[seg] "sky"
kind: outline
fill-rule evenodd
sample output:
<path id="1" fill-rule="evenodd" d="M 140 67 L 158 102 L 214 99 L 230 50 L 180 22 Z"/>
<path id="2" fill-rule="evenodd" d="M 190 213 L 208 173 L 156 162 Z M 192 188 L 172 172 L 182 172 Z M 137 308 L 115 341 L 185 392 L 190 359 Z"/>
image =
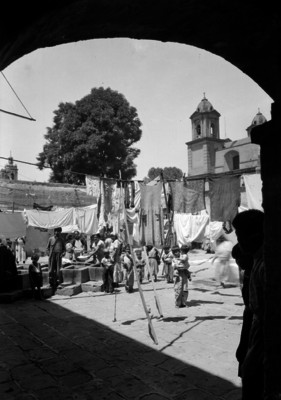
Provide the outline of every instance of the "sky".
<path id="1" fill-rule="evenodd" d="M 204 95 L 221 115 L 220 120 L 220 135 L 222 139 L 227 138 L 235 140 L 247 137 L 246 129 L 251 123 L 258 110 L 269 120 L 272 100 L 254 81 L 226 60 L 204 50 L 191 46 L 169 42 L 165 43 L 157 41 L 113 38 L 84 41 L 37 50 L 19 59 L 6 68 L 3 72 L 8 81 L 0 73 L 0 109 L 28 116 L 28 112 L 36 121 L 31 121 L 0 112 L 0 157 L 12 157 L 16 160 L 37 163 L 36 157 L 43 149 L 47 127 L 53 127 L 54 112 L 62 101 L 74 103 L 90 93 L 91 89 L 97 87 L 109 88 L 123 94 L 131 106 L 135 107 L 142 125 L 142 139 L 134 145 L 142 151 L 136 160 L 137 175 L 134 179 L 143 180 L 151 167 L 178 167 L 188 175 L 187 147 L 185 143 L 191 140 L 191 117 Z M 15 162 L 19 170 L 18 179 L 27 181 L 48 182 L 50 169 L 40 171 L 37 167 Z M 0 169 L 8 162 L 0 158 Z"/>

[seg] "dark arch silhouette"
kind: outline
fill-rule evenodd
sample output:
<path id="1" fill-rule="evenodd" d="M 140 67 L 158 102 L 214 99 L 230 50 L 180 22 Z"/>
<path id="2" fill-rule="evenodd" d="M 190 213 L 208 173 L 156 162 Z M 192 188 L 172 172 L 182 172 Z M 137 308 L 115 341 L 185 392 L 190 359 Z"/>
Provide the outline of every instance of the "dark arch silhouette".
<path id="1" fill-rule="evenodd" d="M 223 2 L 219 0 L 210 1 L 176 0 L 157 0 L 152 2 L 136 0 L 117 0 L 113 2 L 108 0 L 51 0 L 44 2 L 40 8 L 34 7 L 34 2 L 28 0 L 24 2 L 6 2 L 1 11 L 3 15 L 12 16 L 16 22 L 1 24 L 0 31 L 0 69 L 2 70 L 19 58 L 39 48 L 50 47 L 65 43 L 98 38 L 125 37 L 137 39 L 147 39 L 183 43 L 204 49 L 224 58 L 249 76 L 257 83 L 275 100 L 280 97 L 280 72 L 281 62 L 279 41 L 281 28 L 278 7 L 270 0 L 265 3 L 239 0 L 232 2 Z"/>

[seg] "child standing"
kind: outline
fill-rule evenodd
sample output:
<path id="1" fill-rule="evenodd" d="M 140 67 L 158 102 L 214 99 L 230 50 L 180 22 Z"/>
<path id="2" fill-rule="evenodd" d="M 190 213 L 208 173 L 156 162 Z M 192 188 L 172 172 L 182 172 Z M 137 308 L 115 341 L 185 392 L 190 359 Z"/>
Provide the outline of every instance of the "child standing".
<path id="1" fill-rule="evenodd" d="M 191 274 L 189 270 L 190 266 L 188 259 L 188 257 L 187 253 L 189 252 L 190 248 L 190 246 L 186 244 L 183 244 L 180 249 L 181 255 L 181 259 L 183 264 L 186 265 L 188 274 L 188 280 L 191 281 Z"/>
<path id="2" fill-rule="evenodd" d="M 172 264 L 173 254 L 171 251 L 170 246 L 166 245 L 163 248 L 162 263 L 163 261 L 164 267 L 163 266 L 165 277 L 167 281 L 167 283 L 173 283 L 173 266 Z"/>
<path id="3" fill-rule="evenodd" d="M 126 272 L 125 279 L 125 289 L 128 293 L 132 293 L 133 292 L 134 280 L 134 276 L 133 259 L 130 253 L 130 246 L 126 246 L 125 248 L 125 252 L 121 257 L 121 264 L 123 268 Z"/>
<path id="4" fill-rule="evenodd" d="M 173 246 L 172 251 L 174 257 L 173 258 L 172 262 L 174 270 L 174 284 L 175 300 L 175 304 L 176 308 L 187 307 L 188 289 L 188 280 L 189 272 L 188 270 L 189 266 L 187 254 L 182 258 L 180 248 L 177 246 Z"/>
<path id="5" fill-rule="evenodd" d="M 147 278 L 149 282 L 152 277 L 153 277 L 155 282 L 157 281 L 157 277 L 159 270 L 160 259 L 159 252 L 153 245 L 148 244 L 146 247 L 147 254 L 150 268 L 150 272 L 148 269 L 147 274 Z M 151 271 L 151 275 L 150 273 Z"/>
<path id="6" fill-rule="evenodd" d="M 135 250 L 136 260 L 136 267 L 140 283 L 144 282 L 143 281 L 144 275 L 144 270 L 146 263 L 145 259 L 143 258 L 142 251 L 141 249 L 137 249 Z"/>
<path id="7" fill-rule="evenodd" d="M 101 260 L 101 264 L 103 268 L 103 290 L 107 293 L 113 293 L 114 290 L 113 285 L 113 278 L 114 264 L 115 264 L 114 260 L 110 254 L 110 253 L 109 249 L 105 249 L 107 250 L 104 250 L 104 256 Z"/>
<path id="8" fill-rule="evenodd" d="M 33 298 L 37 298 L 38 297 L 41 301 L 43 298 L 41 291 L 41 288 L 43 284 L 43 276 L 40 263 L 38 262 L 40 257 L 37 253 L 33 253 L 31 257 L 32 262 L 29 266 L 29 275 L 30 283 L 32 291 Z"/>

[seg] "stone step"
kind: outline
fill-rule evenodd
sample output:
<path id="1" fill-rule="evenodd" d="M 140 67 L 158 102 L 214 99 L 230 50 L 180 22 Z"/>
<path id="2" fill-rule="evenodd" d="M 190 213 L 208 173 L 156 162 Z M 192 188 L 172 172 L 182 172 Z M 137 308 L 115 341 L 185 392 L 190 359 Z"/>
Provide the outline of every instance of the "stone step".
<path id="1" fill-rule="evenodd" d="M 73 296 L 78 294 L 82 292 L 81 284 L 73 284 L 67 285 L 61 284 L 62 288 L 56 290 L 55 294 L 59 295 L 68 296 Z"/>
<path id="2" fill-rule="evenodd" d="M 81 286 L 83 292 L 90 292 L 88 291 L 95 292 L 100 292 L 103 282 L 101 281 L 87 281 L 89 282 L 82 283 Z"/>

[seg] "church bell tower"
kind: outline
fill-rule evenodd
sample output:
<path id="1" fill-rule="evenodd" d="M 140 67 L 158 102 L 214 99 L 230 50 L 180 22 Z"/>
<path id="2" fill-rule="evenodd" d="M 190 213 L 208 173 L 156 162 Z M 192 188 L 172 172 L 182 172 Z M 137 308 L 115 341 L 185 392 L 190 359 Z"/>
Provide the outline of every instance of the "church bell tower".
<path id="1" fill-rule="evenodd" d="M 220 139 L 220 134 L 219 123 L 220 113 L 214 109 L 211 103 L 207 99 L 204 92 L 203 98 L 198 105 L 195 112 L 190 116 L 192 127 L 192 140 L 186 143 L 188 154 L 188 176 L 191 176 L 205 174 L 214 173 L 215 167 L 215 155 L 216 151 L 222 149 L 226 140 Z"/>

